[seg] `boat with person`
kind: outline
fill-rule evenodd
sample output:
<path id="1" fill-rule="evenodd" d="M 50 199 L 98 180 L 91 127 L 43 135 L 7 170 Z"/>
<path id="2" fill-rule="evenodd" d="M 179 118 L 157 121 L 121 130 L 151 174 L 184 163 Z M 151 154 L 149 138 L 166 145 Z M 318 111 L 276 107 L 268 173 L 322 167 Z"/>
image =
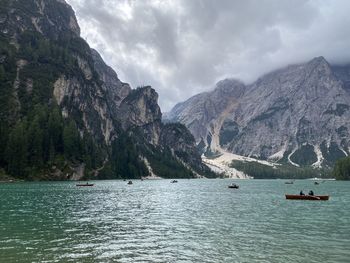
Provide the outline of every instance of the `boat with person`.
<path id="1" fill-rule="evenodd" d="M 228 188 L 239 189 L 239 185 L 238 185 L 234 183 L 232 183 L 232 184 L 228 186 Z"/>
<path id="2" fill-rule="evenodd" d="M 176 180 L 172 180 L 171 183 L 178 183 L 178 181 Z"/>
<path id="3" fill-rule="evenodd" d="M 129 182 L 126 184 L 131 185 L 134 183 L 132 181 L 127 181 Z"/>
<path id="4" fill-rule="evenodd" d="M 295 195 L 285 194 L 286 198 L 286 199 L 293 200 L 316 200 L 314 201 L 320 200 L 324 201 L 329 200 L 329 195 Z"/>

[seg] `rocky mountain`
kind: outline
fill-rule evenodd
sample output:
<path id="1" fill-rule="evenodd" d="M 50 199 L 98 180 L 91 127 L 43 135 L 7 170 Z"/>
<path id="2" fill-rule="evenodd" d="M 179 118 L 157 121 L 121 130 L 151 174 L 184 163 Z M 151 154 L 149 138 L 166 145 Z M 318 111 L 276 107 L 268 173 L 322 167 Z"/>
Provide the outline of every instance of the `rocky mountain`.
<path id="1" fill-rule="evenodd" d="M 136 178 L 152 174 L 163 177 L 192 177 L 203 175 L 213 176 L 209 169 L 203 164 L 195 150 L 195 141 L 184 127 L 165 125 L 161 122 L 162 114 L 157 102 L 158 96 L 155 90 L 148 86 L 133 89 L 127 84 L 120 81 L 114 70 L 105 64 L 98 52 L 92 49 L 80 36 L 80 29 L 73 10 L 64 0 L 3 0 L 0 4 L 0 89 L 2 95 L 0 99 L 0 167 L 7 173 L 15 177 L 39 179 L 60 179 L 79 179 L 83 177 L 108 178 Z M 180 146 L 174 142 L 173 133 L 181 142 Z M 191 159 L 186 154 L 190 152 L 194 155 Z"/>
<path id="2" fill-rule="evenodd" d="M 228 152 L 248 157 L 302 166 L 324 167 L 333 165 L 336 159 L 350 155 L 350 66 L 332 66 L 322 57 L 317 57 L 306 63 L 287 67 L 270 73 L 260 78 L 250 85 L 246 85 L 236 80 L 228 79 L 219 82 L 213 91 L 197 95 L 184 102 L 177 105 L 166 115 L 167 121 L 178 121 L 186 125 L 195 137 L 198 145 L 208 156 L 221 152 Z"/>

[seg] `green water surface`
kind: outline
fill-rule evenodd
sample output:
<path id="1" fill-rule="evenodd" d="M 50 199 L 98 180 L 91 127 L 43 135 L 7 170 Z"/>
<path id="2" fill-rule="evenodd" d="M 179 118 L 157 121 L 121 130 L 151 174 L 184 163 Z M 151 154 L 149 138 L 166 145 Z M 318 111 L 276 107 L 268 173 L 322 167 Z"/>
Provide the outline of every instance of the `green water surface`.
<path id="1" fill-rule="evenodd" d="M 284 180 L 236 180 L 241 189 L 228 189 L 227 185 L 234 180 L 211 180 L 202 179 L 198 180 L 180 180 L 174 185 L 169 180 L 135 181 L 133 185 L 128 185 L 123 181 L 95 181 L 95 187 L 76 187 L 74 182 L 34 183 L 0 183 L 0 262 L 159 262 L 303 262 L 350 262 L 350 182 L 328 181 L 315 186 L 311 180 L 296 180 L 293 185 L 284 184 Z M 316 194 L 330 194 L 330 201 L 303 201 L 285 200 L 284 193 L 296 194 L 302 189 L 306 192 L 312 188 Z"/>

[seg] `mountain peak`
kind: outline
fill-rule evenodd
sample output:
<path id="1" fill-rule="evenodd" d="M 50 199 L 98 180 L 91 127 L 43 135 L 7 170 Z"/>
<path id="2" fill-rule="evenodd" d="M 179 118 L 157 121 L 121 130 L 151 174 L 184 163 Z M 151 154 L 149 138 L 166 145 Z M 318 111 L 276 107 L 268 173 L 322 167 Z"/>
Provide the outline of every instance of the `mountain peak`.
<path id="1" fill-rule="evenodd" d="M 7 14 L 4 14 L 4 18 L 1 20 L 0 27 L 1 31 L 10 36 L 16 36 L 16 32 L 32 31 L 37 32 L 47 37 L 56 39 L 60 33 L 72 32 L 76 36 L 80 36 L 80 29 L 73 8 L 63 0 L 46 1 L 42 0 L 20 0 L 16 1 L 9 1 Z"/>
<path id="2" fill-rule="evenodd" d="M 214 93 L 218 93 L 224 95 L 232 96 L 233 95 L 236 97 L 241 95 L 244 90 L 245 86 L 244 83 L 237 79 L 229 78 L 228 78 L 217 82 L 217 83 L 214 90 Z"/>
<path id="3" fill-rule="evenodd" d="M 312 59 L 312 60 L 307 63 L 307 65 L 318 66 L 325 66 L 330 67 L 329 63 L 328 62 L 323 56 L 318 56 L 320 57 L 316 57 Z"/>
<path id="4" fill-rule="evenodd" d="M 329 64 L 324 57 L 320 56 L 302 64 L 292 65 L 277 70 L 263 76 L 253 83 L 246 86 L 238 81 L 229 79 L 218 82 L 214 91 L 203 95 L 205 99 L 197 100 L 189 99 L 180 110 L 169 112 L 173 119 L 178 120 L 189 128 L 198 143 L 202 141 L 214 152 L 218 149 L 236 154 L 264 159 L 280 160 L 294 165 L 325 166 L 331 166 L 338 157 L 349 155 L 350 143 L 348 139 L 350 128 L 348 120 L 350 116 L 350 96 L 347 91 L 350 84 L 350 74 L 346 67 L 335 70 Z M 242 93 L 237 93 L 241 86 Z"/>
<path id="5" fill-rule="evenodd" d="M 309 70 L 310 70 L 316 74 L 316 78 L 321 78 L 332 75 L 332 69 L 330 65 L 326 59 L 322 56 L 318 56 L 320 57 L 316 57 L 307 63 L 306 64 L 306 69 Z"/>
<path id="6" fill-rule="evenodd" d="M 225 79 L 218 81 L 215 86 L 218 88 L 223 87 L 230 85 L 230 86 L 238 84 L 236 85 L 241 85 L 244 83 L 241 80 L 233 78 L 225 78 Z"/>
<path id="7" fill-rule="evenodd" d="M 314 58 L 309 62 L 323 62 L 321 63 L 326 62 L 328 61 L 323 57 L 323 56 L 319 56 Z"/>

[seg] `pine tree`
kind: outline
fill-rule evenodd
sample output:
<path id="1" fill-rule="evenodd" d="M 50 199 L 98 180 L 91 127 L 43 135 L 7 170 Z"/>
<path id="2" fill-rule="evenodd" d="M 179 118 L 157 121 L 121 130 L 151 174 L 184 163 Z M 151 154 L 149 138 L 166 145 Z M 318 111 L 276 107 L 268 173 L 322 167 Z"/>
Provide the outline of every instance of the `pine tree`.
<path id="1" fill-rule="evenodd" d="M 25 122 L 18 122 L 11 133 L 7 147 L 6 158 L 8 165 L 8 173 L 14 176 L 18 176 L 23 177 L 26 175 L 27 157 L 27 139 L 26 132 L 25 128 L 26 128 Z"/>
<path id="2" fill-rule="evenodd" d="M 5 154 L 7 146 L 8 136 L 8 129 L 7 125 L 4 125 L 4 122 L 0 121 L 0 166 L 3 167 L 5 166 L 6 162 L 6 158 Z"/>
<path id="3" fill-rule="evenodd" d="M 63 152 L 62 134 L 63 130 L 63 121 L 58 107 L 54 106 L 50 113 L 48 124 L 48 129 L 50 140 L 53 144 L 53 145 L 55 152 Z"/>
<path id="4" fill-rule="evenodd" d="M 148 174 L 147 168 L 142 160 L 140 160 L 137 149 L 132 139 L 126 134 L 121 134 L 119 138 L 112 143 L 112 156 L 111 161 L 112 167 L 115 177 L 120 178 L 139 178 Z"/>
<path id="5" fill-rule="evenodd" d="M 92 138 L 89 134 L 85 133 L 83 138 L 84 152 L 84 161 L 86 165 L 87 168 L 92 169 L 96 169 L 98 160 L 98 150 Z"/>
<path id="6" fill-rule="evenodd" d="M 0 81 L 4 81 L 6 76 L 5 74 L 5 70 L 3 65 L 0 65 Z"/>
<path id="7" fill-rule="evenodd" d="M 333 172 L 334 177 L 338 180 L 350 180 L 350 157 L 346 157 L 348 158 L 344 158 L 337 161 Z"/>
<path id="8" fill-rule="evenodd" d="M 71 120 L 64 128 L 63 133 L 63 135 L 64 153 L 67 159 L 76 159 L 80 157 L 81 150 L 81 146 L 80 137 L 78 130 L 74 122 L 74 121 Z"/>
<path id="9" fill-rule="evenodd" d="M 40 127 L 39 123 L 39 119 L 37 116 L 31 123 L 28 132 L 28 150 L 29 164 L 33 167 L 41 167 L 43 164 L 43 145 L 44 139 L 43 135 L 44 135 L 43 131 Z"/>
<path id="10" fill-rule="evenodd" d="M 54 144 L 52 138 L 49 142 L 49 144 L 48 151 L 49 149 L 48 156 L 48 161 L 51 163 L 53 163 L 55 159 L 56 154 L 55 153 L 55 149 Z"/>

